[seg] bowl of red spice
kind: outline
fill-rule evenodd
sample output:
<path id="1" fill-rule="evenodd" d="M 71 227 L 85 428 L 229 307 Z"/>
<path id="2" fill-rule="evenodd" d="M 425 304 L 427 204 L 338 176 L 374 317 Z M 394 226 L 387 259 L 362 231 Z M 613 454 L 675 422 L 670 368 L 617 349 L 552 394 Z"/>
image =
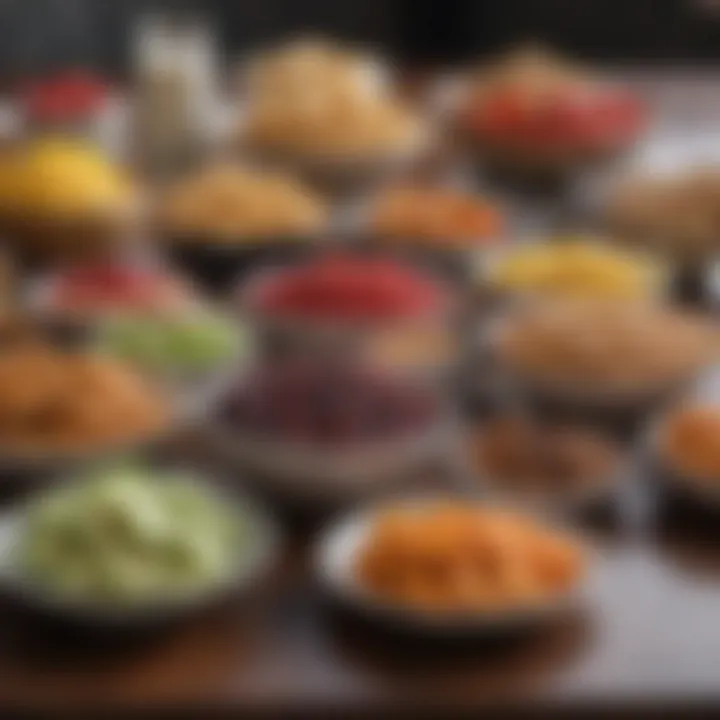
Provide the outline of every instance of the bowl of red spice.
<path id="1" fill-rule="evenodd" d="M 457 126 L 468 148 L 477 155 L 483 170 L 507 180 L 531 181 L 539 188 L 569 180 L 577 170 L 593 166 L 617 156 L 632 147 L 646 126 L 646 110 L 641 100 L 630 90 L 595 74 L 573 62 L 542 49 L 530 48 L 514 52 L 485 67 L 473 81 L 458 113 Z"/>
<path id="2" fill-rule="evenodd" d="M 28 121 L 36 128 L 77 131 L 82 134 L 94 131 L 93 123 L 97 122 L 105 111 L 110 100 L 111 88 L 104 79 L 85 71 L 74 71 L 59 73 L 33 81 L 20 90 L 20 104 Z"/>
<path id="3" fill-rule="evenodd" d="M 313 350 L 337 348 L 356 352 L 364 341 L 379 331 L 387 331 L 391 328 L 400 332 L 405 328 L 431 327 L 440 324 L 447 327 L 453 304 L 449 288 L 430 275 L 412 266 L 386 259 L 345 253 L 320 256 L 306 263 L 260 273 L 239 289 L 240 310 L 256 322 L 263 335 L 274 342 L 297 349 L 306 348 Z"/>
<path id="4" fill-rule="evenodd" d="M 33 313 L 46 318 L 74 324 L 92 324 L 109 316 L 126 313 L 141 314 L 177 314 L 196 308 L 199 302 L 191 284 L 163 267 L 134 261 L 109 260 L 75 264 L 41 277 L 29 288 L 26 301 Z"/>
<path id="5" fill-rule="evenodd" d="M 584 509 L 607 499 L 613 495 L 628 468 L 622 451 L 617 443 L 601 431 L 573 424 L 554 422 L 536 422 L 528 417 L 513 414 L 495 418 L 469 428 L 466 436 L 468 459 L 472 470 L 481 488 L 491 494 L 509 501 L 550 511 Z"/>

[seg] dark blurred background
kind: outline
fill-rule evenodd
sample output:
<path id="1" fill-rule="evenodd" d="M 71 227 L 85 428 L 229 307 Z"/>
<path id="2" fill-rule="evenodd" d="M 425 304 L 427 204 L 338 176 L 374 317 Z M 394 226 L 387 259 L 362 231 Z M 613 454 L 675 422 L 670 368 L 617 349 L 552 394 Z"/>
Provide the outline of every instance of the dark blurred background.
<path id="1" fill-rule="evenodd" d="M 231 56 L 300 31 L 315 31 L 346 39 L 374 42 L 410 65 L 459 63 L 517 41 L 541 39 L 586 58 L 649 63 L 707 62 L 720 60 L 720 0 L 254 0 L 204 0 L 198 3 L 165 1 L 161 6 L 196 7 L 215 21 L 227 52 Z M 70 66 L 87 65 L 121 77 L 128 69 L 128 34 L 138 16 L 159 3 L 148 0 L 0 0 L 0 65 L 4 79 Z"/>

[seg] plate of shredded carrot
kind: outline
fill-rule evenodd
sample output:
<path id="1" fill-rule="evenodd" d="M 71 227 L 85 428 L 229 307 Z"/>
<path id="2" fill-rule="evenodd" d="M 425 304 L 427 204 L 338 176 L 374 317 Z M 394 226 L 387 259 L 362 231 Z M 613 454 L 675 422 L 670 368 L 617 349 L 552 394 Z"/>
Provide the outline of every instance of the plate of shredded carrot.
<path id="1" fill-rule="evenodd" d="M 464 499 L 420 498 L 354 512 L 328 531 L 318 544 L 317 565 L 321 581 L 337 598 L 370 615 L 428 631 L 489 631 L 514 628 L 553 618 L 571 609 L 580 599 L 588 575 L 590 552 L 588 545 L 575 534 L 540 519 L 502 506 Z"/>

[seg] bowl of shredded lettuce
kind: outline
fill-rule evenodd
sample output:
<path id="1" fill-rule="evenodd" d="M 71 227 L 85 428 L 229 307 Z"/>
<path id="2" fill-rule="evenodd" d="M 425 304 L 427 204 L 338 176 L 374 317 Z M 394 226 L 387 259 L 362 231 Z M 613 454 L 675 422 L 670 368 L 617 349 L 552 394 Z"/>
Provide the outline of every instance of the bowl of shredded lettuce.
<path id="1" fill-rule="evenodd" d="M 95 330 L 98 350 L 133 364 L 137 369 L 165 386 L 168 391 L 180 399 L 182 404 L 191 416 L 199 413 L 245 368 L 252 358 L 254 345 L 249 329 L 239 321 L 216 312 L 205 310 L 180 314 L 146 315 L 119 315 L 108 319 Z"/>
<path id="2" fill-rule="evenodd" d="M 151 371 L 189 374 L 204 373 L 233 360 L 241 360 L 250 350 L 249 332 L 235 320 L 213 312 L 204 311 L 163 315 L 122 315 L 108 319 L 98 331 L 101 347 Z"/>
<path id="3" fill-rule="evenodd" d="M 155 618 L 171 619 L 227 594 L 230 590 L 251 586 L 272 559 L 277 537 L 272 521 L 249 500 L 230 497 L 208 481 L 186 470 L 162 469 L 136 463 L 107 465 L 89 471 L 83 477 L 58 485 L 8 513 L 0 521 L 0 581 L 33 606 L 77 619 L 122 623 Z"/>

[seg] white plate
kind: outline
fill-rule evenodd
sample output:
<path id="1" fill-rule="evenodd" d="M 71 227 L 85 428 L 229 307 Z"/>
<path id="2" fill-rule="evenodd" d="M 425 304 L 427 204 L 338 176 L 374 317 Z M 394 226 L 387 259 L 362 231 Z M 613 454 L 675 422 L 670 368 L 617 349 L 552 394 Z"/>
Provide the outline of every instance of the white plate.
<path id="1" fill-rule="evenodd" d="M 24 530 L 27 517 L 27 506 L 23 504 L 4 512 L 0 517 L 0 587 L 30 609 L 66 620 L 95 627 L 118 628 L 156 625 L 180 619 L 217 602 L 229 595 L 249 590 L 262 574 L 270 568 L 278 555 L 280 544 L 280 533 L 274 521 L 257 506 L 245 499 L 226 498 L 222 497 L 224 501 L 235 505 L 242 522 L 246 523 L 252 536 L 244 552 L 240 554 L 233 572 L 220 582 L 196 592 L 172 599 L 155 601 L 150 604 L 125 607 L 104 606 L 87 601 L 54 595 L 49 589 L 26 578 L 16 564 L 14 552 Z"/>
<path id="2" fill-rule="evenodd" d="M 469 635 L 491 635 L 529 627 L 556 619 L 583 603 L 590 567 L 586 568 L 585 577 L 571 590 L 543 603 L 520 607 L 505 611 L 487 611 L 475 613 L 451 614 L 423 612 L 383 601 L 361 586 L 354 571 L 359 554 L 368 539 L 379 514 L 391 507 L 415 507 L 449 499 L 434 497 L 417 497 L 394 504 L 388 504 L 358 510 L 345 517 L 322 534 L 315 549 L 315 569 L 322 584 L 334 598 L 350 608 L 383 624 L 433 637 L 463 637 Z M 591 564 L 594 558 L 587 543 L 577 537 L 578 542 L 586 549 L 587 562 Z M 465 498 L 467 502 L 482 502 Z M 571 538 L 575 536 L 565 531 Z"/>

